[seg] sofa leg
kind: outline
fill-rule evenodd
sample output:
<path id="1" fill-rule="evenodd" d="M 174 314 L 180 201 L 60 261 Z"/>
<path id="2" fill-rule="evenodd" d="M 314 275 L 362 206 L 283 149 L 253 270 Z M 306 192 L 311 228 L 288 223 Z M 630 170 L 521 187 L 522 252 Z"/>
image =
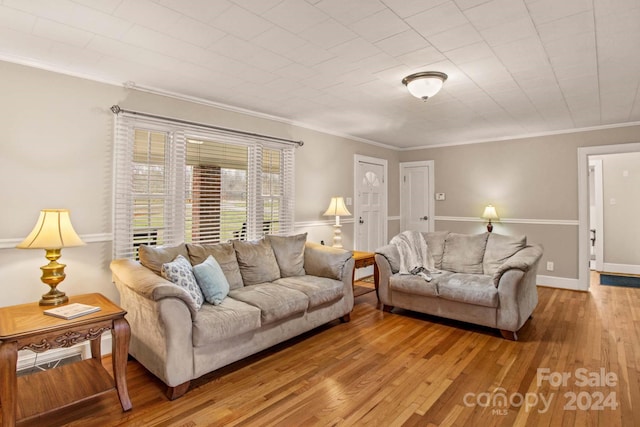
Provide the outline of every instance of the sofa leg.
<path id="1" fill-rule="evenodd" d="M 168 387 L 166 391 L 166 395 L 169 400 L 174 400 L 184 395 L 188 390 L 190 385 L 190 381 L 181 384 L 177 386 L 172 387 Z"/>
<path id="2" fill-rule="evenodd" d="M 382 306 L 384 312 L 391 312 L 393 310 L 394 306 L 390 306 L 390 305 L 383 304 L 383 308 Z"/>
<path id="3" fill-rule="evenodd" d="M 348 313 L 341 317 L 340 318 L 341 323 L 346 323 L 350 322 L 350 313 Z"/>
<path id="4" fill-rule="evenodd" d="M 500 331 L 500 332 L 503 338 L 508 340 L 517 341 L 517 334 L 515 331 L 501 330 Z"/>

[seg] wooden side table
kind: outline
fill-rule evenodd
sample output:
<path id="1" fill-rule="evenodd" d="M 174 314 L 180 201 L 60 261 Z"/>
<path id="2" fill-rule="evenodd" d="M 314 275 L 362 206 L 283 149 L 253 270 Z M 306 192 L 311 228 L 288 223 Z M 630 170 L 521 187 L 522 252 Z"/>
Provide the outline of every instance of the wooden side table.
<path id="1" fill-rule="evenodd" d="M 375 261 L 375 254 L 370 252 L 357 251 L 353 251 L 353 257 L 355 261 L 355 269 L 362 268 L 369 266 L 374 265 Z"/>
<path id="2" fill-rule="evenodd" d="M 70 296 L 70 303 L 81 303 L 101 307 L 99 311 L 70 320 L 66 320 L 43 314 L 44 310 L 49 308 L 33 303 L 0 308 L 0 402 L 2 413 L 2 427 L 14 426 L 16 421 L 31 418 L 111 390 L 116 389 L 123 411 L 128 411 L 132 407 L 128 393 L 125 374 L 130 334 L 129 323 L 124 319 L 125 311 L 100 294 Z M 90 341 L 91 355 L 90 359 L 18 378 L 16 370 L 18 350 L 28 349 L 38 353 L 61 347 L 70 347 L 86 340 Z M 101 364 L 101 334 L 110 329 L 113 337 L 112 356 L 114 379 Z"/>
<path id="3" fill-rule="evenodd" d="M 355 279 L 355 269 L 367 267 L 373 265 L 374 267 L 374 276 L 377 266 L 375 263 L 375 253 L 370 252 L 358 251 L 352 251 L 354 260 L 355 260 L 354 274 L 352 280 L 352 284 Z M 376 283 L 375 291 L 377 297 L 378 295 L 377 281 Z"/>

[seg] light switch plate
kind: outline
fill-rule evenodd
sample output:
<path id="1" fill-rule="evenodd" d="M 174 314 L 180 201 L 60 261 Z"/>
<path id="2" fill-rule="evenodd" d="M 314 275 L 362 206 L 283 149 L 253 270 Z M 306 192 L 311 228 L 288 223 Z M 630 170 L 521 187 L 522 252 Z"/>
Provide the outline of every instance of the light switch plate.
<path id="1" fill-rule="evenodd" d="M 446 198 L 445 193 L 436 193 L 435 198 L 438 201 L 444 201 Z"/>

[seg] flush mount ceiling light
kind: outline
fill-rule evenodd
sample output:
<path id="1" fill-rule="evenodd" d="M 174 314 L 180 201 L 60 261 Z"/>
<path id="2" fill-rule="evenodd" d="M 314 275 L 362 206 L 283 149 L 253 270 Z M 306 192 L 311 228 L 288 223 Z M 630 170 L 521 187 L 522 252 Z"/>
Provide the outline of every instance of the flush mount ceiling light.
<path id="1" fill-rule="evenodd" d="M 439 92 L 443 85 L 444 81 L 448 78 L 447 74 L 440 72 L 431 71 L 427 72 L 421 72 L 412 74 L 402 79 L 402 83 L 406 86 L 409 92 L 414 96 L 421 99 L 426 100 Z"/>

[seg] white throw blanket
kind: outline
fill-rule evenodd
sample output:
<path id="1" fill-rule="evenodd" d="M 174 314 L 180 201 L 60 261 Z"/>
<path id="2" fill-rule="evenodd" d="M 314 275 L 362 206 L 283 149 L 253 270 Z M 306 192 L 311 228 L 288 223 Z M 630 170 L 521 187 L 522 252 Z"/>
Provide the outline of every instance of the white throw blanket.
<path id="1" fill-rule="evenodd" d="M 427 244 L 422 234 L 417 231 L 404 231 L 393 238 L 390 243 L 395 245 L 398 249 L 400 257 L 400 265 L 399 274 L 410 274 L 419 275 L 429 282 L 431 279 L 431 272 L 434 268 L 434 264 L 433 259 L 430 255 Z"/>

